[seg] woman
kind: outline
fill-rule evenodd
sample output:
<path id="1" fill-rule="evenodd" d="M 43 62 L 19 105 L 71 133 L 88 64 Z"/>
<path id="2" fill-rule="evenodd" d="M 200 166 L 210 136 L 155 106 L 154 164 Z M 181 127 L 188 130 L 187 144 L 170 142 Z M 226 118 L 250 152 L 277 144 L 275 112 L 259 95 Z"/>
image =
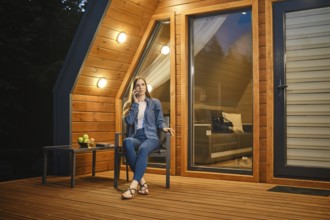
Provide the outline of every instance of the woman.
<path id="1" fill-rule="evenodd" d="M 147 166 L 148 156 L 150 153 L 158 148 L 160 148 L 159 131 L 169 132 L 173 135 L 175 130 L 165 127 L 165 126 L 161 104 L 159 100 L 151 97 L 147 88 L 147 84 L 144 78 L 138 76 L 134 80 L 130 92 L 130 99 L 124 104 L 123 117 L 128 129 L 128 137 L 124 139 L 123 143 L 126 159 L 130 167 L 134 174 L 133 179 L 127 191 L 122 194 L 122 199 L 131 199 L 138 193 L 142 195 L 149 195 L 149 189 L 143 176 Z M 137 189 L 139 185 L 139 190 Z"/>

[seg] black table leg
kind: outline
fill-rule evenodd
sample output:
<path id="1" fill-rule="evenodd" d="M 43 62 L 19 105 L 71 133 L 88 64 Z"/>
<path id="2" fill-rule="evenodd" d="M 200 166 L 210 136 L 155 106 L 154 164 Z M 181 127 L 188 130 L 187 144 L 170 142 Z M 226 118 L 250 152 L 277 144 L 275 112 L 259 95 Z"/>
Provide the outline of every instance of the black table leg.
<path id="1" fill-rule="evenodd" d="M 76 166 L 76 155 L 74 151 L 72 151 L 71 154 L 71 187 L 72 189 L 75 185 L 75 174 L 76 168 L 75 170 Z"/>
<path id="2" fill-rule="evenodd" d="M 119 157 L 120 157 L 119 155 L 119 151 L 118 147 L 115 147 L 114 158 L 114 188 L 118 188 L 119 171 L 120 168 L 119 167 L 120 160 Z"/>
<path id="3" fill-rule="evenodd" d="M 92 161 L 92 176 L 95 176 L 95 172 L 96 160 L 96 150 L 93 150 L 93 154 L 92 158 L 93 156 Z"/>
<path id="4" fill-rule="evenodd" d="M 42 180 L 42 184 L 46 184 L 47 167 L 47 152 L 48 151 L 44 150 L 43 157 L 43 171 Z"/>

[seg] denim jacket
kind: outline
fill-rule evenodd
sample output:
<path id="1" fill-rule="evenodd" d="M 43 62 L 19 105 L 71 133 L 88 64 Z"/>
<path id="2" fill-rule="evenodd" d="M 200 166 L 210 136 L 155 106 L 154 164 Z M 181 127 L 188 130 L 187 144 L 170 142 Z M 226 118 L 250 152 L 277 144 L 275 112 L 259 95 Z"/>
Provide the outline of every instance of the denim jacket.
<path id="1" fill-rule="evenodd" d="M 151 98 L 146 97 L 145 101 L 147 103 L 144 115 L 144 120 L 143 122 L 144 126 L 144 130 L 147 138 L 160 140 L 159 139 L 159 132 L 162 131 L 165 126 L 162 109 L 161 104 L 159 100 L 154 98 L 150 99 Z M 128 128 L 128 136 L 132 138 L 135 134 L 137 129 L 138 119 L 137 119 L 139 108 L 139 104 L 134 102 L 131 106 L 131 107 L 128 114 L 124 117 L 124 120 Z"/>

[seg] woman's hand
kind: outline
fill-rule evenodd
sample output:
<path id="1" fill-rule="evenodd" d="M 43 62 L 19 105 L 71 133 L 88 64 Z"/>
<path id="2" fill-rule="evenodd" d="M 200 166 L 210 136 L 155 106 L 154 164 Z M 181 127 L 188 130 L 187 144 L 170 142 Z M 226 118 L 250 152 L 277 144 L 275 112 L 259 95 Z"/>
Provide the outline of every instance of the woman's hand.
<path id="1" fill-rule="evenodd" d="M 166 132 L 171 132 L 169 133 L 173 136 L 175 133 L 175 131 L 171 128 L 163 128 L 163 131 Z"/>
<path id="2" fill-rule="evenodd" d="M 135 88 L 132 92 L 132 96 L 135 103 L 138 103 L 138 98 L 137 98 L 138 96 L 138 92 Z"/>

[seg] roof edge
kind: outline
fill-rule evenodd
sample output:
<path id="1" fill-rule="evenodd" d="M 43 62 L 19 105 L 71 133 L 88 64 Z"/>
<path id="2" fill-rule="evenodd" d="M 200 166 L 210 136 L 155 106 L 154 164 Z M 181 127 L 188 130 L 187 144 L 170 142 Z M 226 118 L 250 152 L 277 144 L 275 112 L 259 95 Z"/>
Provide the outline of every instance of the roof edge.
<path id="1" fill-rule="evenodd" d="M 81 20 L 70 47 L 60 72 L 53 89 L 53 145 L 71 144 L 71 92 L 74 87 L 81 68 L 88 53 L 100 24 L 112 0 L 89 0 L 86 11 Z"/>

